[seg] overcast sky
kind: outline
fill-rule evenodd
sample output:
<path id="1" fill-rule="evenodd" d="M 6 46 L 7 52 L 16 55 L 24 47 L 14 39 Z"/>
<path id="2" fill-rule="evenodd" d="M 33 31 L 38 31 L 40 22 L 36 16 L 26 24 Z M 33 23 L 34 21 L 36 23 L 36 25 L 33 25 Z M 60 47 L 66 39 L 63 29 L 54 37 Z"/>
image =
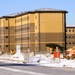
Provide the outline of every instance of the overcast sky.
<path id="1" fill-rule="evenodd" d="M 75 25 L 75 0 L 0 0 L 0 16 L 6 15 L 19 12 L 24 11 L 28 11 L 41 8 L 52 8 L 64 10 L 68 11 L 66 19 L 68 27 L 69 26 L 73 25 L 71 26 Z"/>

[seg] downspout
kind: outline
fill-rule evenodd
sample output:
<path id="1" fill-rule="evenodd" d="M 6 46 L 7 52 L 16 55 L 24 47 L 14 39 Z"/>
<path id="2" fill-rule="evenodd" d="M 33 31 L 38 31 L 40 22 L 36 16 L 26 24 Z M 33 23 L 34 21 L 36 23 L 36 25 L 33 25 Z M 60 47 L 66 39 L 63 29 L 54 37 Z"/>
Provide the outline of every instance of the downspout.
<path id="1" fill-rule="evenodd" d="M 64 15 L 66 14 L 62 13 L 62 39 L 63 49 L 63 53 L 65 52 L 64 48 L 65 50 L 66 40 L 66 29 L 65 20 L 65 16 Z"/>
<path id="2" fill-rule="evenodd" d="M 65 31 L 65 51 L 66 49 L 66 13 L 64 13 L 64 19 Z"/>

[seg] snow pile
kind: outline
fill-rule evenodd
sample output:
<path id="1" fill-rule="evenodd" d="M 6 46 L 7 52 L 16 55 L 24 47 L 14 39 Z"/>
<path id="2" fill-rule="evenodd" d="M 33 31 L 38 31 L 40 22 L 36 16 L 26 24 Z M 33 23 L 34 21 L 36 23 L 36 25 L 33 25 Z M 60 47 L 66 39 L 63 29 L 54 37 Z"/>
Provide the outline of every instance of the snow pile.
<path id="1" fill-rule="evenodd" d="M 63 66 L 64 67 L 70 67 L 75 68 L 75 60 L 73 60 L 61 59 L 60 65 L 61 63 Z"/>
<path id="2" fill-rule="evenodd" d="M 22 53 L 17 53 L 11 56 L 12 61 L 13 60 L 22 61 L 24 61 L 24 57 Z"/>
<path id="3" fill-rule="evenodd" d="M 53 55 L 54 54 L 49 55 L 41 54 L 36 54 L 35 57 L 33 53 L 27 54 L 26 55 L 20 52 L 21 53 L 17 53 L 13 55 L 8 55 L 4 54 L 6 55 L 1 55 L 0 58 L 0 62 L 1 60 L 5 62 L 5 61 L 9 63 L 9 62 L 14 63 L 18 62 L 16 63 L 23 62 L 21 63 L 25 62 L 27 64 L 35 64 L 33 65 L 37 64 L 41 66 L 54 67 L 70 67 L 75 68 L 75 60 L 69 60 L 61 58 L 59 59 L 60 58 L 55 58 L 54 60 Z"/>
<path id="4" fill-rule="evenodd" d="M 9 54 L 8 56 L 8 54 L 4 54 L 0 56 L 0 62 L 1 60 L 4 61 L 9 62 L 9 61 L 13 63 L 14 62 L 23 62 L 24 61 L 24 57 L 22 53 L 17 53 L 13 55 Z"/>
<path id="5" fill-rule="evenodd" d="M 3 54 L 1 55 L 0 56 L 0 60 L 9 60 L 10 56 L 11 55 Z"/>
<path id="6" fill-rule="evenodd" d="M 59 58 L 55 58 L 54 60 L 53 55 L 50 55 L 48 58 L 46 55 L 40 54 L 38 54 L 36 55 L 32 57 L 31 56 L 29 62 L 32 64 L 39 64 L 41 66 L 54 67 L 70 67 L 75 68 L 75 60 L 69 60 L 60 58 L 59 60 Z"/>

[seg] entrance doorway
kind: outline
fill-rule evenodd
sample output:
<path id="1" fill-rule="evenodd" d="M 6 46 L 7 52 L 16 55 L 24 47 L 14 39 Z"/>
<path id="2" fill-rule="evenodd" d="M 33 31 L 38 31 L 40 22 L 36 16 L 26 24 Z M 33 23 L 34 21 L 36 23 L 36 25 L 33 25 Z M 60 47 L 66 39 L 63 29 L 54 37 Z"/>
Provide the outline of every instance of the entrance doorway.
<path id="1" fill-rule="evenodd" d="M 57 44 L 53 43 L 49 43 L 47 44 L 46 45 L 48 54 L 49 53 L 53 53 L 56 49 L 57 46 L 62 54 L 64 50 L 64 49 L 65 48 Z"/>

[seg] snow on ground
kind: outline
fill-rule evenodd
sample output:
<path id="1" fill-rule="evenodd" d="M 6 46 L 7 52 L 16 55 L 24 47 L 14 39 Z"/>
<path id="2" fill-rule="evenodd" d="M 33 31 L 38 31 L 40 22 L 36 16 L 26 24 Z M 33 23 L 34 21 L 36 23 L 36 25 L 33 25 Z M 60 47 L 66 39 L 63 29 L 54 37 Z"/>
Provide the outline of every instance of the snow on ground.
<path id="1" fill-rule="evenodd" d="M 15 55 L 11 55 L 3 54 L 5 55 L 0 55 L 0 61 L 4 62 L 13 63 L 24 63 L 24 62 L 28 64 L 37 64 L 41 66 L 52 67 L 70 67 L 75 68 L 75 60 L 71 60 L 63 59 L 61 54 L 61 58 L 60 59 L 58 58 L 54 59 L 52 53 L 51 55 L 39 54 L 35 55 L 35 56 L 32 54 L 28 55 L 27 53 L 26 55 L 21 53 L 17 54 L 17 52 Z"/>

